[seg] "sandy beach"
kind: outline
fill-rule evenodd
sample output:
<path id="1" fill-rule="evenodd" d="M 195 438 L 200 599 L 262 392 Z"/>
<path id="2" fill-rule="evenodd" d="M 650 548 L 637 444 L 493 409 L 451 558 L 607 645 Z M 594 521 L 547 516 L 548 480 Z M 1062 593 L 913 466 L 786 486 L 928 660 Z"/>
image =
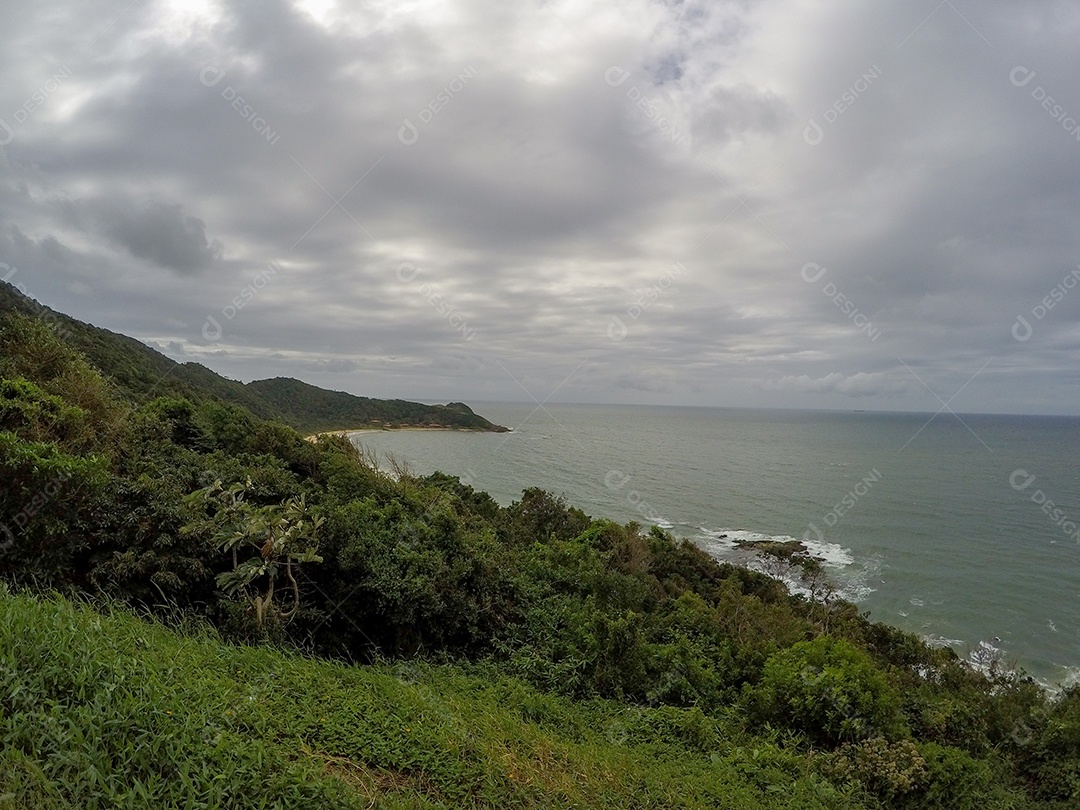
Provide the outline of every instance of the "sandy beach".
<path id="1" fill-rule="evenodd" d="M 393 427 L 367 427 L 351 429 L 341 429 L 321 432 L 304 437 L 309 441 L 313 441 L 322 436 L 335 436 L 382 432 L 411 431 L 448 431 L 471 432 L 489 432 L 478 430 L 472 430 L 464 428 L 445 426 L 395 426 Z"/>

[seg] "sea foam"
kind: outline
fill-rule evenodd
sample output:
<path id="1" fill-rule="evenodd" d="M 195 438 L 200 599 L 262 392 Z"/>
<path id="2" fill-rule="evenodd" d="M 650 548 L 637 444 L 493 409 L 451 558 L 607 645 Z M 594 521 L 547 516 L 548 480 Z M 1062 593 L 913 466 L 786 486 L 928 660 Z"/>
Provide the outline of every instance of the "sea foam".
<path id="1" fill-rule="evenodd" d="M 875 590 L 866 583 L 874 569 L 874 565 L 856 566 L 852 550 L 837 544 L 821 540 L 799 539 L 786 535 L 772 535 L 745 529 L 710 529 L 706 527 L 698 527 L 698 534 L 693 538 L 696 544 L 720 560 L 736 562 L 761 573 L 765 573 L 783 582 L 791 593 L 811 597 L 812 593 L 805 583 L 793 572 L 791 576 L 779 575 L 745 544 L 768 542 L 788 543 L 794 541 L 801 542 L 809 555 L 817 559 L 832 572 L 837 584 L 840 598 L 854 602 L 864 599 Z"/>

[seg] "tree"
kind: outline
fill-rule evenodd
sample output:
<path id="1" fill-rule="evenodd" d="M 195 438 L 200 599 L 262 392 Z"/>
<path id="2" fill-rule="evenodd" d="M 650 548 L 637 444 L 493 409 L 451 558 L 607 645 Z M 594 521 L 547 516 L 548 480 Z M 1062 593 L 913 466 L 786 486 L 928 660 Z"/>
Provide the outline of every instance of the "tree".
<path id="1" fill-rule="evenodd" d="M 255 506 L 245 498 L 254 487 L 250 478 L 226 489 L 220 480 L 188 496 L 188 500 L 215 511 L 208 518 L 184 527 L 185 533 L 208 532 L 215 544 L 232 555 L 232 569 L 217 576 L 217 585 L 229 596 L 243 595 L 250 600 L 250 610 L 258 629 L 262 630 L 270 617 L 285 624 L 294 617 L 300 605 L 300 593 L 295 573 L 300 564 L 323 561 L 317 553 L 317 533 L 324 518 L 312 516 L 303 496 L 291 498 L 281 504 Z M 283 598 L 276 589 L 281 578 L 285 580 Z M 257 552 L 252 556 L 241 560 L 244 550 Z"/>

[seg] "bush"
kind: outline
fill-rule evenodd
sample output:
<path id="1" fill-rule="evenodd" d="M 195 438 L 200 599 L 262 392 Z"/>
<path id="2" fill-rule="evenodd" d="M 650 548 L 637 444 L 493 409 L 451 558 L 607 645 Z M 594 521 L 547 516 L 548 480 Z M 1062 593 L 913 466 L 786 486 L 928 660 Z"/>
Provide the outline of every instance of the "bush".
<path id="1" fill-rule="evenodd" d="M 988 810 L 995 807 L 1015 807 L 1016 797 L 1008 795 L 998 784 L 987 764 L 975 759 L 959 749 L 929 743 L 920 746 L 920 753 L 926 765 L 926 775 L 921 789 L 905 797 L 904 801 L 895 803 L 897 807 L 913 810 Z"/>
<path id="2" fill-rule="evenodd" d="M 1060 695 L 1048 710 L 1033 712 L 1027 719 L 1016 724 L 1012 737 L 1019 774 L 1031 785 L 1033 795 L 1050 806 L 1068 808 L 1080 806 L 1080 686 L 1075 686 Z"/>
<path id="3" fill-rule="evenodd" d="M 10 432 L 0 432 L 0 530 L 0 574 L 15 575 L 25 580 L 36 579 L 52 585 L 84 582 L 88 572 L 87 557 L 93 541 L 96 523 L 105 507 L 101 497 L 107 485 L 107 461 L 100 457 L 83 458 L 65 453 L 52 442 L 26 442 Z"/>
<path id="4" fill-rule="evenodd" d="M 847 642 L 822 635 L 812 641 L 800 642 L 771 656 L 765 664 L 761 683 L 748 691 L 751 711 L 761 720 L 802 731 L 812 739 L 830 746 L 877 736 L 891 740 L 908 735 L 900 710 L 899 698 L 882 672 L 876 668 L 868 654 Z"/>
<path id="5" fill-rule="evenodd" d="M 567 506 L 565 499 L 536 488 L 529 488 L 523 492 L 521 500 L 514 503 L 506 511 L 500 533 L 512 546 L 527 546 L 534 542 L 546 542 L 552 539 L 568 540 L 578 536 L 588 528 L 590 520 L 581 510 Z"/>
<path id="6" fill-rule="evenodd" d="M 914 743 L 904 740 L 893 743 L 881 737 L 874 737 L 855 743 L 847 743 L 827 759 L 826 772 L 830 777 L 843 781 L 856 780 L 870 793 L 884 800 L 892 800 L 910 793 L 923 786 L 927 772 L 927 763 Z"/>
<path id="7" fill-rule="evenodd" d="M 60 436 L 74 452 L 94 451 L 114 457 L 123 445 L 124 427 L 123 417 L 128 408 L 117 395 L 115 386 L 90 365 L 82 354 L 62 341 L 46 324 L 25 316 L 9 314 L 0 327 L 0 378 L 21 381 L 7 391 L 25 404 L 36 400 L 44 412 L 57 411 L 61 400 L 67 413 L 55 427 L 62 427 L 64 435 Z M 43 393 L 59 399 L 51 400 L 41 397 Z M 32 383 L 35 387 L 26 387 L 25 381 Z M 23 418 L 31 415 L 23 409 Z"/>

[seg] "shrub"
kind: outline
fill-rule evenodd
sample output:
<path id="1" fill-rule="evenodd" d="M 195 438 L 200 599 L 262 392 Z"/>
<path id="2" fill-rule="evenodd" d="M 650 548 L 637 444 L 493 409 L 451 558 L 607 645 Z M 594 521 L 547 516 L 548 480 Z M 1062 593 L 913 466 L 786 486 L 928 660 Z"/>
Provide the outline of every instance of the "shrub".
<path id="1" fill-rule="evenodd" d="M 812 641 L 800 642 L 771 656 L 765 664 L 761 683 L 750 691 L 750 708 L 760 720 L 801 730 L 813 739 L 831 746 L 875 736 L 893 739 L 906 735 L 898 697 L 882 672 L 876 668 L 868 654 L 847 642 L 822 635 Z"/>
<path id="2" fill-rule="evenodd" d="M 987 764 L 975 759 L 959 749 L 929 743 L 919 746 L 920 753 L 926 765 L 926 774 L 922 788 L 904 797 L 903 801 L 896 802 L 896 807 L 914 810 L 987 810 L 992 807 L 1015 807 L 1015 797 L 1011 798 L 1005 795 Z"/>
<path id="3" fill-rule="evenodd" d="M 873 737 L 854 743 L 847 743 L 827 759 L 826 773 L 833 778 L 843 781 L 854 780 L 860 782 L 867 791 L 884 800 L 892 800 L 900 796 L 911 793 L 922 786 L 927 774 L 927 763 L 914 743 L 904 740 L 893 743 L 881 737 Z"/>
<path id="4" fill-rule="evenodd" d="M 23 388 L 18 397 L 36 399 L 47 409 L 57 407 L 55 400 L 48 404 L 40 396 L 41 392 L 60 398 L 68 408 L 77 409 L 68 413 L 69 424 L 64 428 L 71 434 L 64 437 L 76 452 L 97 451 L 113 457 L 123 445 L 124 424 L 123 417 L 128 408 L 118 397 L 115 386 L 90 365 L 82 354 L 64 342 L 44 323 L 22 315 L 9 315 L 0 326 L 0 377 L 11 379 L 24 378 L 38 387 L 34 389 Z"/>
<path id="5" fill-rule="evenodd" d="M 1060 695 L 1048 710 L 1034 712 L 1025 720 L 1016 724 L 1012 737 L 1018 769 L 1021 775 L 1031 786 L 1034 796 L 1041 801 L 1059 803 L 1051 806 L 1070 807 L 1080 806 L 1080 686 L 1075 686 Z"/>
<path id="6" fill-rule="evenodd" d="M 103 507 L 101 496 L 107 484 L 105 459 L 100 457 L 83 458 L 65 453 L 52 442 L 25 442 L 10 432 L 0 432 L 0 529 L 0 573 L 41 580 L 51 585 L 83 581 L 87 573 L 87 556 L 95 533 L 95 522 Z"/>
<path id="7" fill-rule="evenodd" d="M 512 546 L 527 546 L 534 542 L 546 542 L 551 539 L 568 540 L 578 536 L 588 528 L 590 520 L 581 510 L 567 506 L 565 499 L 536 488 L 529 488 L 523 492 L 522 498 L 506 510 L 501 533 Z"/>

